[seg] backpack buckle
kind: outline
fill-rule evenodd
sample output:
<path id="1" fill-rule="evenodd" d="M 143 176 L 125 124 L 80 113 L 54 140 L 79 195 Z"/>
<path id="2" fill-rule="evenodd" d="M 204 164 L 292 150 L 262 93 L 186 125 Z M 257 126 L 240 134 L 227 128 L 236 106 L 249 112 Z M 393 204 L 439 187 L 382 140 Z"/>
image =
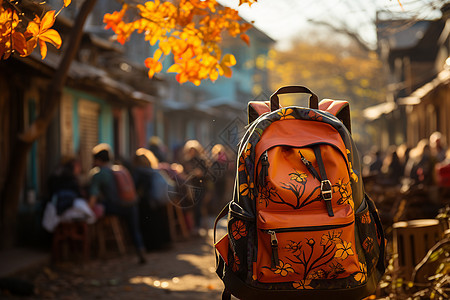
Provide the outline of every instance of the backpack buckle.
<path id="1" fill-rule="evenodd" d="M 322 180 L 321 183 L 321 187 L 320 185 L 321 190 L 321 194 L 324 200 L 327 201 L 331 200 L 332 198 L 332 186 L 330 181 L 328 180 Z"/>

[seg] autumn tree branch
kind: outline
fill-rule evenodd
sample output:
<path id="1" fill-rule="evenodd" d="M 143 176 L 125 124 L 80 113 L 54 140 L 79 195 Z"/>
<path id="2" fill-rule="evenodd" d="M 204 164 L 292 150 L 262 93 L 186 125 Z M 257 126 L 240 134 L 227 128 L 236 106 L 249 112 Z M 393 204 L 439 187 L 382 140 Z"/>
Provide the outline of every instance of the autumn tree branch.
<path id="1" fill-rule="evenodd" d="M 45 100 L 45 105 L 43 105 L 46 109 L 40 111 L 39 115 L 27 131 L 20 135 L 18 138 L 25 142 L 32 142 L 41 136 L 46 132 L 47 128 L 51 121 L 53 116 L 56 112 L 61 96 L 62 90 L 66 81 L 71 64 L 77 54 L 83 33 L 83 28 L 86 20 L 98 0 L 86 0 L 82 5 L 75 21 L 70 38 L 69 43 L 65 50 L 61 61 L 56 71 L 53 76 L 49 89 L 48 96 Z"/>
<path id="2" fill-rule="evenodd" d="M 340 27 L 339 27 L 328 22 L 310 19 L 308 21 L 316 25 L 324 26 L 327 27 L 333 31 L 337 33 L 343 34 L 347 36 L 351 39 L 363 50 L 367 52 L 372 51 L 372 50 L 368 44 L 368 43 L 363 40 L 358 34 L 350 29 L 345 27 L 346 26 Z"/>

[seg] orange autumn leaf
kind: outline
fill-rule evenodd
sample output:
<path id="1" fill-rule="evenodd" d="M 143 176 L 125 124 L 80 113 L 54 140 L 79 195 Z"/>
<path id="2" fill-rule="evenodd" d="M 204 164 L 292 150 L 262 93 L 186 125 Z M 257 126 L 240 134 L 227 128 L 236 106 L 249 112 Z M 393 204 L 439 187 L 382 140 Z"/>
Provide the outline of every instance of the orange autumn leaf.
<path id="1" fill-rule="evenodd" d="M 146 66 L 149 70 L 148 72 L 149 78 L 151 78 L 153 77 L 155 73 L 159 73 L 162 69 L 162 65 L 160 61 L 153 59 L 155 58 L 148 57 L 144 62 Z"/>
<path id="2" fill-rule="evenodd" d="M 21 56 L 24 56 L 28 54 L 27 43 L 27 42 L 24 36 L 21 32 L 17 32 L 17 31 L 12 34 L 13 40 L 13 49 L 18 52 Z"/>
<path id="3" fill-rule="evenodd" d="M 4 34 L 9 30 L 14 30 L 15 28 L 19 23 L 19 17 L 16 11 L 11 9 L 3 9 L 3 7 L 0 7 L 0 22 L 1 28 L 0 26 L 2 36 Z M 11 33 L 10 31 L 8 32 Z"/>
<path id="4" fill-rule="evenodd" d="M 177 64 L 173 64 L 172 67 L 171 65 L 167 71 L 169 73 L 179 73 L 183 70 L 181 66 Z"/>
<path id="5" fill-rule="evenodd" d="M 15 31 L 20 21 L 18 15 L 16 11 L 11 9 L 5 9 L 0 6 L 0 56 L 3 60 L 9 58 L 13 51 L 14 50 L 18 52 L 22 55 L 26 53 L 26 47 L 24 47 L 24 38 L 21 32 Z"/>
<path id="6" fill-rule="evenodd" d="M 146 2 L 135 6 L 138 16 L 128 20 L 130 14 L 125 13 L 126 9 L 103 16 L 107 28 L 111 28 L 116 35 L 116 41 L 125 43 L 134 32 L 143 34 L 150 45 L 158 47 L 158 56 L 146 60 L 146 65 L 149 69 L 150 77 L 163 68 L 159 61 L 161 56 L 173 55 L 173 63 L 166 72 L 171 73 L 176 73 L 176 79 L 179 83 L 190 82 L 198 86 L 202 80 L 207 79 L 214 81 L 224 75 L 230 77 L 232 73 L 231 67 L 236 64 L 236 59 L 230 54 L 223 55 L 219 45 L 222 41 L 223 33 L 227 32 L 233 36 L 240 36 L 245 43 L 249 44 L 249 37 L 243 33 L 252 26 L 243 21 L 238 14 L 237 10 L 222 6 L 215 0 L 181 0 L 176 2 L 155 0 Z M 249 0 L 242 3 L 253 4 L 256 0 Z"/>
<path id="7" fill-rule="evenodd" d="M 227 66 L 234 66 L 236 64 L 236 60 L 234 56 L 231 54 L 227 54 L 223 56 L 222 63 Z"/>
<path id="8" fill-rule="evenodd" d="M 217 80 L 219 76 L 219 72 L 215 69 L 211 69 L 213 70 L 210 70 L 209 76 L 210 80 L 214 82 L 215 81 Z"/>
<path id="9" fill-rule="evenodd" d="M 54 29 L 50 29 L 53 25 L 55 21 L 55 11 L 48 11 L 41 20 L 37 15 L 34 20 L 29 22 L 26 32 L 26 35 L 30 35 L 32 36 L 31 40 L 35 39 L 39 45 L 42 59 L 46 58 L 47 52 L 47 47 L 46 43 L 50 43 L 59 49 L 61 45 L 62 41 L 60 36 L 58 32 Z M 28 44 L 33 46 L 34 42 L 33 41 Z"/>
<path id="10" fill-rule="evenodd" d="M 116 11 L 110 14 L 108 13 L 104 15 L 104 17 L 103 22 L 106 23 L 105 29 L 111 29 L 114 31 L 116 31 L 118 26 L 122 21 L 123 23 L 122 19 L 127 10 L 128 6 L 126 5 L 124 5 L 121 10 L 122 11 Z"/>
<path id="11" fill-rule="evenodd" d="M 231 68 L 228 67 L 228 66 L 221 64 L 218 65 L 219 74 L 222 76 L 222 75 L 228 78 L 232 76 L 232 72 Z"/>
<path id="12" fill-rule="evenodd" d="M 218 66 L 219 72 L 222 76 L 223 75 L 228 78 L 232 76 L 232 71 L 230 67 L 235 65 L 236 64 L 236 60 L 234 56 L 230 54 L 226 54 L 222 59 L 222 61 Z"/>
<path id="13" fill-rule="evenodd" d="M 258 1 L 255 0 L 239 0 L 239 5 L 248 4 L 250 6 L 256 2 Z"/>
<path id="14" fill-rule="evenodd" d="M 249 47 L 250 43 L 250 39 L 248 35 L 246 34 L 241 34 L 240 36 L 241 40 L 243 40 Z"/>
<path id="15" fill-rule="evenodd" d="M 222 6 L 215 0 L 190 0 L 168 1 L 153 0 L 140 4 L 122 5 L 121 10 L 109 14 L 105 14 L 104 19 L 106 26 L 114 31 L 116 40 L 122 44 L 128 41 L 133 32 L 145 35 L 145 40 L 159 48 L 151 59 L 146 60 L 145 64 L 149 67 L 149 77 L 162 70 L 162 65 L 159 59 L 163 56 L 173 55 L 174 64 L 169 70 L 177 73 L 177 80 L 181 83 L 189 81 L 198 86 L 202 80 L 207 79 L 214 81 L 221 75 L 231 76 L 232 72 L 230 67 L 236 63 L 234 57 L 222 54 L 220 43 L 222 42 L 223 34 L 227 32 L 234 37 L 239 36 L 245 43 L 249 44 L 249 38 L 244 33 L 251 25 L 241 19 L 238 14 L 237 10 Z M 45 13 L 41 20 L 37 15 L 31 22 L 18 14 L 14 8 L 6 8 L 2 5 L 0 9 L 0 55 L 2 59 L 9 57 L 14 51 L 22 56 L 27 56 L 39 45 L 42 59 L 46 58 L 48 42 L 59 48 L 62 42 L 59 33 L 51 28 L 59 12 L 51 11 Z M 240 4 L 253 4 L 257 0 L 242 0 Z M 71 4 L 72 0 L 63 0 L 63 9 Z"/>

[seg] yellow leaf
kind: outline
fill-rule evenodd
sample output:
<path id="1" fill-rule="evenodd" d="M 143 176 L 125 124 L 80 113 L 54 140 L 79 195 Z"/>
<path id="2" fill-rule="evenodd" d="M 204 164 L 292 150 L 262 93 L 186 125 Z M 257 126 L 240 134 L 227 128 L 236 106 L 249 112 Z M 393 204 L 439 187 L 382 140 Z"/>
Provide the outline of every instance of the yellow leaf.
<path id="1" fill-rule="evenodd" d="M 152 78 L 154 74 L 159 72 L 162 70 L 162 66 L 161 62 L 149 57 L 144 62 L 146 66 L 149 70 L 148 74 L 150 78 Z"/>
<path id="2" fill-rule="evenodd" d="M 236 60 L 234 56 L 231 54 L 225 54 L 222 60 L 222 63 L 227 66 L 234 66 L 236 64 Z"/>
<path id="3" fill-rule="evenodd" d="M 152 46 L 155 45 L 158 40 L 159 40 L 160 36 L 156 35 L 158 34 L 153 34 L 150 38 L 149 42 Z"/>
<path id="4" fill-rule="evenodd" d="M 52 27 L 55 21 L 55 12 L 54 10 L 52 11 L 48 11 L 44 16 L 41 21 L 40 27 L 40 31 L 42 32 Z"/>
<path id="5" fill-rule="evenodd" d="M 219 73 L 218 71 L 214 69 L 215 70 L 211 70 L 209 74 L 209 76 L 210 80 L 214 82 L 214 81 L 218 79 Z"/>
<path id="6" fill-rule="evenodd" d="M 37 17 L 37 20 L 38 18 L 37 16 L 34 20 L 35 21 L 30 21 L 28 24 L 26 32 L 27 32 L 32 35 L 35 36 L 39 34 L 39 25 L 35 22 Z"/>
<path id="7" fill-rule="evenodd" d="M 70 5 L 71 4 L 71 0 L 64 0 L 64 7 L 66 7 Z"/>
<path id="8" fill-rule="evenodd" d="M 153 56 L 153 59 L 157 61 L 160 59 L 163 53 L 161 49 L 156 49 Z"/>
<path id="9" fill-rule="evenodd" d="M 230 68 L 227 66 L 223 64 L 220 64 L 221 69 L 222 67 L 223 75 L 228 78 L 232 76 L 232 72 L 231 68 Z"/>
<path id="10" fill-rule="evenodd" d="M 172 67 L 171 65 L 167 71 L 169 73 L 179 73 L 183 70 L 181 66 L 177 64 L 173 64 Z"/>
<path id="11" fill-rule="evenodd" d="M 42 60 L 46 57 L 47 53 L 47 46 L 45 42 L 40 40 L 39 41 L 40 50 L 41 54 Z"/>
<path id="12" fill-rule="evenodd" d="M 62 43 L 61 37 L 57 31 L 53 29 L 49 29 L 44 33 L 39 36 L 39 38 L 43 41 L 48 42 L 52 44 L 57 48 L 59 49 Z"/>
<path id="13" fill-rule="evenodd" d="M 159 43 L 159 47 L 162 51 L 165 54 L 163 55 L 168 55 L 170 52 L 170 46 L 168 42 L 164 41 L 160 41 Z"/>
<path id="14" fill-rule="evenodd" d="M 255 2 L 257 1 L 255 0 L 239 0 L 239 6 L 243 5 L 244 4 L 248 4 L 250 6 Z"/>
<path id="15" fill-rule="evenodd" d="M 187 77 L 186 73 L 180 73 L 176 75 L 176 80 L 180 83 L 182 84 L 183 83 L 187 81 L 188 81 L 188 77 Z"/>

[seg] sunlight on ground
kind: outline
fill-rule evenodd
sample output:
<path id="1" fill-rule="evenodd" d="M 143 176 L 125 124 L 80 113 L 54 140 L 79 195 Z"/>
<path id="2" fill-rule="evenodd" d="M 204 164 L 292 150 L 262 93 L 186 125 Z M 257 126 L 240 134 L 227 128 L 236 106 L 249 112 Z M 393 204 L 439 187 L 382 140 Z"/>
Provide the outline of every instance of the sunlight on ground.
<path id="1" fill-rule="evenodd" d="M 176 260 L 181 261 L 185 261 L 199 269 L 204 274 L 188 274 L 177 277 L 169 278 L 161 278 L 154 276 L 137 276 L 129 279 L 129 283 L 138 285 L 140 284 L 144 284 L 151 287 L 161 289 L 167 289 L 173 291 L 193 291 L 222 290 L 222 284 L 219 278 L 210 275 L 215 272 L 213 255 L 211 255 L 211 264 L 205 265 L 204 257 L 202 260 L 198 255 L 192 254 L 180 254 L 176 256 Z M 203 245 L 201 249 L 203 251 L 212 251 L 211 246 Z"/>
<path id="2" fill-rule="evenodd" d="M 222 288 L 219 280 L 205 280 L 204 276 L 195 275 L 187 274 L 187 275 L 170 279 L 161 279 L 148 276 L 137 276 L 130 279 L 128 283 L 137 285 L 144 284 L 151 287 L 162 289 L 169 289 L 173 291 L 190 291 L 194 290 L 198 291 L 205 290 L 217 290 Z"/>

